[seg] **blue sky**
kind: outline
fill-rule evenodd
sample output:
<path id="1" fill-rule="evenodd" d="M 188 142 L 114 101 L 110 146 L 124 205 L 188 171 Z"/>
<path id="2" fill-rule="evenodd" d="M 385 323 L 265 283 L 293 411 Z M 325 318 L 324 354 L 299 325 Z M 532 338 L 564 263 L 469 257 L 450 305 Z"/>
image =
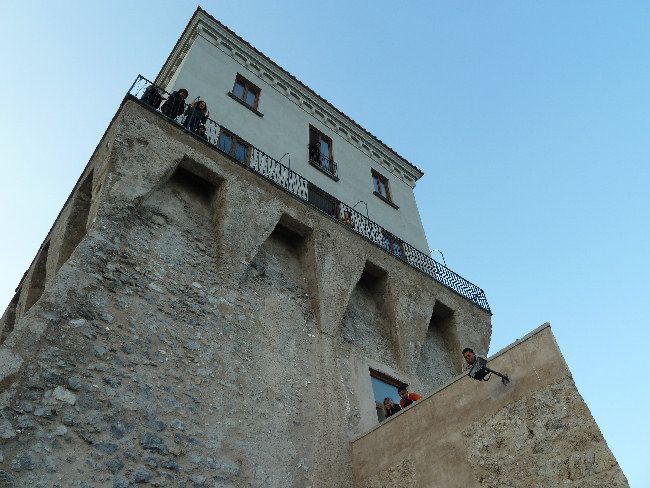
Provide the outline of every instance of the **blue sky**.
<path id="1" fill-rule="evenodd" d="M 483 288 L 494 312 L 491 355 L 548 320 L 579 389 L 633 488 L 646 487 L 650 470 L 644 458 L 650 425 L 647 419 L 648 388 L 642 376 L 648 343 L 649 249 L 650 73 L 649 2 L 460 1 L 436 2 L 232 2 L 205 1 L 203 8 L 425 172 L 415 191 L 430 247 L 442 249 L 449 267 Z M 197 5 L 189 2 L 5 2 L 0 22 L 2 78 L 0 224 L 4 237 L 0 242 L 0 309 L 5 307 L 136 75 L 155 77 Z"/>

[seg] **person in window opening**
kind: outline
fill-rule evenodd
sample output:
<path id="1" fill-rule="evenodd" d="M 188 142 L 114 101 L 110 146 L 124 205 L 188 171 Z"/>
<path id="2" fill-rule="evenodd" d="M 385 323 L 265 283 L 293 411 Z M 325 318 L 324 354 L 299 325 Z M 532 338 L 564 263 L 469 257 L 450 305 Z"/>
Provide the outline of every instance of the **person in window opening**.
<path id="1" fill-rule="evenodd" d="M 197 133 L 201 138 L 207 140 L 206 128 L 205 125 L 202 124 L 198 126 Z"/>
<path id="2" fill-rule="evenodd" d="M 398 389 L 398 393 L 401 398 L 400 404 L 403 409 L 422 398 L 419 394 L 415 393 L 408 393 L 407 388 L 405 387 L 401 387 Z"/>
<path id="3" fill-rule="evenodd" d="M 161 107 L 161 112 L 168 117 L 174 119 L 183 113 L 184 109 L 185 100 L 188 95 L 188 91 L 183 88 L 173 92 Z"/>
<path id="4" fill-rule="evenodd" d="M 188 106 L 185 112 L 185 119 L 182 125 L 193 132 L 197 132 L 200 125 L 205 123 L 209 115 L 209 112 L 207 108 L 207 104 L 203 101 L 197 98 L 192 104 Z"/>
<path id="5" fill-rule="evenodd" d="M 466 363 L 464 366 L 463 371 L 467 371 L 471 370 L 476 360 L 477 355 L 475 354 L 474 350 L 468 347 L 467 346 L 464 350 L 463 348 L 462 354 L 464 358 Z"/>
<path id="6" fill-rule="evenodd" d="M 320 140 L 309 145 L 309 159 L 314 162 L 320 165 L 321 163 L 321 145 Z"/>
<path id="7" fill-rule="evenodd" d="M 392 398 L 387 397 L 383 401 L 383 406 L 382 406 L 385 417 L 387 418 L 395 414 L 401 410 L 401 408 L 399 405 L 395 405 Z"/>
<path id="8" fill-rule="evenodd" d="M 345 210 L 343 214 L 339 216 L 339 221 L 340 221 L 347 225 L 351 227 L 354 227 L 354 223 L 351 218 L 351 215 L 349 210 Z"/>
<path id="9" fill-rule="evenodd" d="M 158 109 L 163 99 L 159 88 L 154 85 L 149 85 L 142 96 L 141 99 L 144 103 L 148 105 L 154 109 Z"/>

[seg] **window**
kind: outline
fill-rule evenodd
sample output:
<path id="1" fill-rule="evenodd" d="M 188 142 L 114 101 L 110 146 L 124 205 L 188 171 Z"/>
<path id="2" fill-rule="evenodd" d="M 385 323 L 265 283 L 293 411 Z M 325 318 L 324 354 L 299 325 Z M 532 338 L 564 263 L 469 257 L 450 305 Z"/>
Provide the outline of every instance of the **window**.
<path id="1" fill-rule="evenodd" d="M 251 147 L 246 143 L 245 143 L 235 136 L 222 130 L 219 136 L 219 141 L 218 146 L 220 150 L 244 164 L 248 164 L 250 157 Z"/>
<path id="2" fill-rule="evenodd" d="M 389 188 L 388 179 L 374 170 L 372 170 L 372 176 L 375 194 L 390 202 L 392 200 Z"/>
<path id="3" fill-rule="evenodd" d="M 232 93 L 234 97 L 250 107 L 256 110 L 259 102 L 259 97 L 261 90 L 250 82 L 238 74 L 236 78 Z"/>
<path id="4" fill-rule="evenodd" d="M 383 243 L 383 247 L 389 252 L 393 254 L 400 259 L 404 259 L 404 254 L 403 243 L 400 239 L 388 232 L 386 230 L 382 231 L 383 237 L 382 236 Z"/>
<path id="5" fill-rule="evenodd" d="M 310 125 L 309 138 L 309 161 L 315 166 L 330 175 L 336 176 L 337 172 L 337 168 L 332 156 L 332 140 Z"/>
<path id="6" fill-rule="evenodd" d="M 389 398 L 393 400 L 393 403 L 399 407 L 400 403 L 400 398 L 397 392 L 399 387 L 406 387 L 406 384 L 378 371 L 370 369 L 370 374 L 374 398 L 379 422 L 381 422 L 386 419 L 383 408 L 382 408 L 385 398 Z"/>

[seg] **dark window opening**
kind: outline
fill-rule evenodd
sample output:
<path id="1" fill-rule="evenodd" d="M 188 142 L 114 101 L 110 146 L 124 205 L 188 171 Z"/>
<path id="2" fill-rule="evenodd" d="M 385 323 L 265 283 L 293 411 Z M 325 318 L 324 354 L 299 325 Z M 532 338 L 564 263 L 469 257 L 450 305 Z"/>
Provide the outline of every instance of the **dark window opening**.
<path id="1" fill-rule="evenodd" d="M 388 182 L 388 179 L 379 173 L 374 170 L 371 171 L 372 175 L 373 183 L 375 193 L 387 200 L 392 202 L 392 200 Z"/>
<path id="2" fill-rule="evenodd" d="M 332 140 L 310 125 L 309 138 L 309 161 L 321 169 L 330 174 L 336 176 L 337 174 L 337 166 L 333 159 Z"/>
<path id="3" fill-rule="evenodd" d="M 406 384 L 383 373 L 370 369 L 370 375 L 372 384 L 375 406 L 377 413 L 378 421 L 381 422 L 387 418 L 385 414 L 384 403 L 385 399 L 389 397 L 398 408 L 400 405 L 400 398 L 397 390 L 402 387 L 407 387 Z"/>

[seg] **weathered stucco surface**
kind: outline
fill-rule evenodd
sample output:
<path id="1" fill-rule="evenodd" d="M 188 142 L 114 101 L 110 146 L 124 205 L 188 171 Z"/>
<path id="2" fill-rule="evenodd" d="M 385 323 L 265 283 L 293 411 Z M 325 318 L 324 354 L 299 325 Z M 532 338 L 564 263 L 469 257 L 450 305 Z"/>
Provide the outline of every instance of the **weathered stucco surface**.
<path id="1" fill-rule="evenodd" d="M 124 487 L 143 482 L 154 486 L 233 487 L 257 486 L 352 487 L 351 440 L 377 424 L 369 372 L 371 367 L 426 393 L 452 379 L 460 366 L 457 344 L 470 344 L 487 351 L 491 328 L 489 314 L 248 170 L 129 98 L 115 118 L 1 320 L 0 375 L 0 480 L 12 487 Z M 447 358 L 433 369 L 428 362 L 442 350 Z M 401 469 L 410 472 L 415 468 L 407 462 Z"/>
<path id="2" fill-rule="evenodd" d="M 465 375 L 460 377 L 353 442 L 354 476 L 357 488 L 385 488 L 397 486 L 399 478 L 408 486 L 484 488 L 494 488 L 508 486 L 525 488 L 570 487 L 628 487 L 626 479 L 576 388 L 549 326 L 545 325 L 492 359 L 487 365 L 494 370 L 507 373 L 511 381 L 506 387 L 495 375 L 489 382 L 478 382 Z"/>

